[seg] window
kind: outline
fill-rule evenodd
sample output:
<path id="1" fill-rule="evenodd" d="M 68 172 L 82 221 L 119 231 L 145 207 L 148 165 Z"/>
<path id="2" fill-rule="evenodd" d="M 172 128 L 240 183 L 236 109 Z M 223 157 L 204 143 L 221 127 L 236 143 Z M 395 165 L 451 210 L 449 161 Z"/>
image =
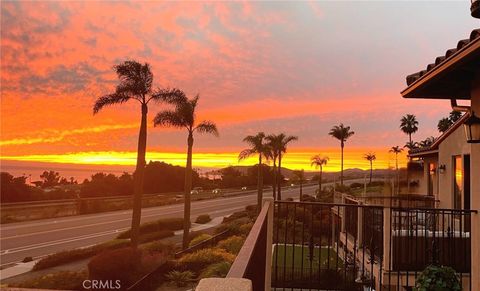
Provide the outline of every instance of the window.
<path id="1" fill-rule="evenodd" d="M 454 156 L 453 159 L 453 180 L 454 184 L 453 191 L 453 205 L 454 209 L 462 209 L 463 184 L 462 156 Z"/>

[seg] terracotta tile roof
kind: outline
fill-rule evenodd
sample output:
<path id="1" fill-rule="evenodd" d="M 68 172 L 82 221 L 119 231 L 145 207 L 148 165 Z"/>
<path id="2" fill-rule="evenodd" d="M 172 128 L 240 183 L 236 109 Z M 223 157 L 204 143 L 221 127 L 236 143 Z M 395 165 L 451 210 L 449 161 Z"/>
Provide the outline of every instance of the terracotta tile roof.
<path id="1" fill-rule="evenodd" d="M 469 39 L 464 39 L 459 41 L 456 48 L 453 48 L 446 51 L 445 55 L 437 57 L 434 63 L 427 65 L 426 69 L 416 73 L 406 76 L 406 80 L 408 87 L 427 73 L 442 63 L 446 60 L 452 57 L 465 49 L 471 43 L 476 40 L 480 40 L 480 29 L 474 29 L 470 34 Z"/>

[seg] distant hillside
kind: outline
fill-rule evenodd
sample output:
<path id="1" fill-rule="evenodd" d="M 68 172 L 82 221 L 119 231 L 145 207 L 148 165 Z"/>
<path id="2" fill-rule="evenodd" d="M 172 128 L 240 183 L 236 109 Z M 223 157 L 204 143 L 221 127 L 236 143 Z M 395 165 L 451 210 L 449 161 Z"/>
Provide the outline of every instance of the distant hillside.
<path id="1" fill-rule="evenodd" d="M 369 170 L 364 170 L 356 168 L 351 169 L 344 169 L 344 178 L 362 178 L 369 175 Z M 390 176 L 394 174 L 396 170 L 386 169 L 373 169 L 373 176 L 377 177 L 381 177 Z M 339 179 L 340 175 L 340 172 L 324 172 L 323 175 L 324 179 L 331 180 L 335 177 L 335 179 Z M 294 170 L 282 167 L 282 174 L 288 179 L 294 178 Z M 230 167 L 238 171 L 243 175 L 246 175 L 248 170 L 252 166 L 232 166 Z M 306 178 L 309 179 L 318 174 L 318 171 L 306 171 L 305 174 Z"/>

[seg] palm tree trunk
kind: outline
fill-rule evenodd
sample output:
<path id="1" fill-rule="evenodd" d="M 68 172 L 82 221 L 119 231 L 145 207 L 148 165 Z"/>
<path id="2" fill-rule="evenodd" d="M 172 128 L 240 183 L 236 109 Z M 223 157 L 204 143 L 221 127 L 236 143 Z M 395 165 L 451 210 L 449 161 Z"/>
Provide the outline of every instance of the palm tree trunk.
<path id="1" fill-rule="evenodd" d="M 369 184 L 373 183 L 372 182 L 372 178 L 373 164 L 371 160 L 370 162 L 370 175 Z"/>
<path id="2" fill-rule="evenodd" d="M 409 133 L 409 139 L 410 145 L 412 142 L 412 140 L 411 135 L 413 134 Z"/>
<path id="3" fill-rule="evenodd" d="M 281 173 L 281 154 L 279 154 L 278 157 L 278 167 L 277 184 L 277 196 L 278 200 L 282 200 L 281 195 L 281 182 L 282 178 Z"/>
<path id="4" fill-rule="evenodd" d="M 275 201 L 277 198 L 276 194 L 276 190 L 277 176 L 276 157 L 274 157 L 273 162 L 273 179 L 272 183 L 273 197 Z"/>
<path id="5" fill-rule="evenodd" d="M 262 160 L 262 156 L 263 155 L 259 154 L 258 173 L 258 179 L 257 192 L 258 190 L 257 197 L 257 212 L 260 213 L 262 205 L 263 195 L 263 177 Z"/>
<path id="6" fill-rule="evenodd" d="M 187 143 L 188 145 L 187 156 L 187 160 L 185 172 L 184 197 L 184 219 L 183 236 L 183 240 L 182 245 L 184 249 L 188 248 L 189 238 L 190 219 L 191 207 L 191 200 L 192 176 L 192 161 L 193 141 L 194 143 L 193 137 L 193 133 L 189 132 Z"/>
<path id="7" fill-rule="evenodd" d="M 344 144 L 342 140 L 341 145 L 341 185 L 343 189 L 343 177 L 344 161 Z"/>
<path id="8" fill-rule="evenodd" d="M 134 187 L 133 208 L 132 212 L 131 235 L 131 243 L 134 248 L 138 247 L 139 237 L 139 230 L 141 218 L 142 199 L 144 174 L 146 161 L 145 160 L 146 151 L 147 131 L 147 118 L 148 108 L 146 104 L 142 104 L 142 112 L 141 123 L 139 133 L 136 168 L 134 176 Z"/>
<path id="9" fill-rule="evenodd" d="M 319 198 L 322 190 L 322 175 L 323 169 L 321 165 L 320 167 L 319 182 L 319 191 L 317 197 L 318 198 Z"/>
<path id="10" fill-rule="evenodd" d="M 301 177 L 300 182 L 300 197 L 299 201 L 302 201 L 303 191 L 303 180 Z"/>

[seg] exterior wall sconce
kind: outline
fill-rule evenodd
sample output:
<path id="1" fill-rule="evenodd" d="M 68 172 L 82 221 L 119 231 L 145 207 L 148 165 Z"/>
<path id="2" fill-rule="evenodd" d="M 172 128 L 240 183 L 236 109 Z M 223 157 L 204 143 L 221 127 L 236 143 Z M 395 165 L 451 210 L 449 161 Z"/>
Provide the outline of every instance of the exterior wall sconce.
<path id="1" fill-rule="evenodd" d="M 439 173 L 441 174 L 445 173 L 446 167 L 447 166 L 443 164 L 439 166 Z"/>
<path id="2" fill-rule="evenodd" d="M 464 127 L 467 140 L 467 143 L 480 143 L 480 118 L 476 116 L 474 112 L 472 111 L 470 116 L 464 123 Z M 477 1 L 480 5 L 480 0 L 476 0 Z M 479 14 L 480 12 L 480 6 L 479 9 Z"/>
<path id="3" fill-rule="evenodd" d="M 480 18 L 480 0 L 471 0 L 471 6 L 470 10 L 471 12 L 471 16 L 475 18 Z"/>

